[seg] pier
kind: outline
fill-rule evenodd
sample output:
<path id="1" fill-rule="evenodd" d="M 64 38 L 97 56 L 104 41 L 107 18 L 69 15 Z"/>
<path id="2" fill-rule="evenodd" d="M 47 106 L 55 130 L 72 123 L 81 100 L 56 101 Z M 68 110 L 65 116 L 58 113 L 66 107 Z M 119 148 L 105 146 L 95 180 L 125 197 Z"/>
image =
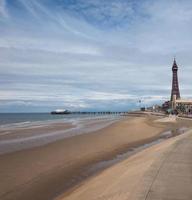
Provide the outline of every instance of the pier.
<path id="1" fill-rule="evenodd" d="M 70 112 L 70 114 L 85 114 L 89 115 L 87 114 L 92 115 L 106 115 L 113 114 L 111 115 L 118 114 L 127 114 L 130 112 L 118 112 L 104 111 L 100 111 L 96 112 L 92 111 L 93 112 L 82 111 L 84 112 L 79 111 L 77 112 Z"/>

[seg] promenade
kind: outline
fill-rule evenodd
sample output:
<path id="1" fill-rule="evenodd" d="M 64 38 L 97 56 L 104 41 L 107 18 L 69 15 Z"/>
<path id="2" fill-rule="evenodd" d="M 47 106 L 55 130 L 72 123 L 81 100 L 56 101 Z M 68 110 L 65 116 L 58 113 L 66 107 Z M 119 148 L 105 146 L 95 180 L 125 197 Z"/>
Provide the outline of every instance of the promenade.
<path id="1" fill-rule="evenodd" d="M 187 135 L 177 136 L 180 137 L 175 140 L 166 148 L 165 152 L 160 153 L 159 157 L 151 166 L 148 171 L 145 175 L 142 182 L 139 185 L 137 193 L 133 199 L 158 200 L 188 200 L 192 199 L 192 192 L 191 188 L 192 182 L 192 156 L 191 158 L 192 152 L 192 130 Z M 145 185 L 144 190 L 139 190 L 144 187 L 142 186 Z"/>

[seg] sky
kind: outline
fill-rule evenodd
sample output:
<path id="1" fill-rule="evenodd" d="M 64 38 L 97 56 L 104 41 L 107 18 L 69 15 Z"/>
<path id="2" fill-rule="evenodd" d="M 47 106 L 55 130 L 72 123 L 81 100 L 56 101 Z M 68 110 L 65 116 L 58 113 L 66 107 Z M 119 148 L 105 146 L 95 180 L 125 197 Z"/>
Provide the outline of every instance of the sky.
<path id="1" fill-rule="evenodd" d="M 192 98 L 192 82 L 191 78 L 192 70 L 192 1 L 188 0 L 75 0 L 0 0 L 0 112 L 48 112 L 60 108 L 72 110 L 101 110 L 124 111 L 163 102 L 170 98 L 171 82 L 171 68 L 175 56 L 179 69 L 180 92 L 183 98 Z"/>

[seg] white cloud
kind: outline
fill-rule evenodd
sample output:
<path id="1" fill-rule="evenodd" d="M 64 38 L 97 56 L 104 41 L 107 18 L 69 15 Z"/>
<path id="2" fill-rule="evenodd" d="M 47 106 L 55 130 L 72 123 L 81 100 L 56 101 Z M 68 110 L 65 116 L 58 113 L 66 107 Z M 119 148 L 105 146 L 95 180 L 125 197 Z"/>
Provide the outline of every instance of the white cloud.
<path id="1" fill-rule="evenodd" d="M 93 1 L 93 0 L 88 1 L 86 0 L 82 0 L 78 1 L 73 4 L 69 4 L 63 7 L 66 12 L 75 12 L 77 16 L 82 16 L 89 21 L 92 20 L 96 23 L 98 23 L 101 25 L 107 25 L 118 26 L 118 24 L 124 24 L 120 22 L 122 22 L 127 18 L 132 15 L 134 14 L 133 4 L 135 4 L 131 1 L 113 0 L 112 1 L 102 0 Z"/>
<path id="2" fill-rule="evenodd" d="M 6 0 L 0 0 L 0 19 L 1 21 L 1 17 L 6 17 L 7 19 L 8 16 L 8 12 L 6 6 Z"/>

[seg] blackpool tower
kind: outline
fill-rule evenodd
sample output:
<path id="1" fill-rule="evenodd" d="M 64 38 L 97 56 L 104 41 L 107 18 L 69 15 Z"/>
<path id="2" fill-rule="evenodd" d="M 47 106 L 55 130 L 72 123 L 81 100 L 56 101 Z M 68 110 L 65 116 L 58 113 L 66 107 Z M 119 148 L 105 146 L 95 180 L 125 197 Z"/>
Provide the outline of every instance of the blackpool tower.
<path id="1" fill-rule="evenodd" d="M 177 71 L 178 73 L 178 68 L 175 58 L 174 59 L 174 60 L 172 68 L 172 86 L 171 97 L 171 101 L 173 101 L 173 98 L 176 97 L 176 99 L 180 99 L 180 94 L 179 87 L 178 76 Z"/>

